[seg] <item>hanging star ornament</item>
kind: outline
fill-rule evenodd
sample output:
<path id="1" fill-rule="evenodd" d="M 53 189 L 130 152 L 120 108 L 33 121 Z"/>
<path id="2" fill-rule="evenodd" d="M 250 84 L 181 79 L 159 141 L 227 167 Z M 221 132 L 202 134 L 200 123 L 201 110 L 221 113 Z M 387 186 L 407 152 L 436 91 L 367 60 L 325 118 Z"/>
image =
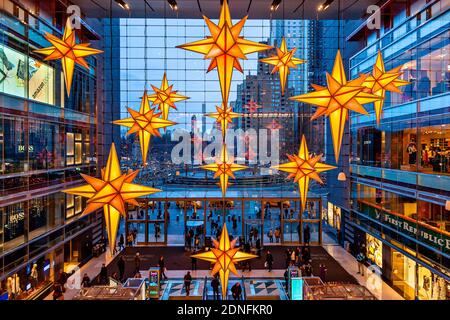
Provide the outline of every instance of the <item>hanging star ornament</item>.
<path id="1" fill-rule="evenodd" d="M 218 24 L 213 23 L 209 18 L 203 16 L 211 35 L 202 40 L 177 46 L 179 48 L 203 54 L 205 59 L 212 59 L 207 72 L 217 68 L 221 90 L 222 98 L 224 105 L 228 104 L 229 95 L 233 69 L 243 72 L 239 59 L 247 59 L 246 54 L 252 53 L 269 49 L 273 47 L 268 45 L 244 39 L 240 34 L 248 17 L 246 16 L 233 26 L 227 1 L 224 0 L 222 6 Z"/>
<path id="2" fill-rule="evenodd" d="M 311 121 L 316 119 L 324 114 L 330 118 L 330 124 L 336 163 L 338 162 L 345 125 L 348 118 L 349 110 L 367 115 L 368 114 L 362 105 L 382 99 L 374 94 L 364 92 L 365 87 L 362 85 L 367 76 L 363 75 L 351 81 L 347 81 L 340 51 L 338 50 L 331 75 L 326 72 L 327 82 L 327 87 L 312 84 L 315 91 L 298 96 L 290 97 L 289 99 L 318 106 L 315 114 L 311 117 Z"/>
<path id="3" fill-rule="evenodd" d="M 75 31 L 73 30 L 69 19 L 68 18 L 62 40 L 49 33 L 45 33 L 44 37 L 53 45 L 49 47 L 36 50 L 33 51 L 40 54 L 46 55 L 45 60 L 56 60 L 60 58 L 65 79 L 67 94 L 69 97 L 70 95 L 74 69 L 76 64 L 80 65 L 89 70 L 89 66 L 84 57 L 86 57 L 104 52 L 90 47 L 90 43 L 86 43 L 76 44 L 76 38 Z"/>
<path id="4" fill-rule="evenodd" d="M 247 169 L 249 167 L 239 164 L 233 163 L 233 159 L 229 157 L 227 149 L 226 144 L 223 144 L 221 151 L 220 156 L 215 158 L 215 163 L 207 164 L 199 167 L 213 172 L 215 171 L 214 178 L 220 178 L 220 186 L 222 191 L 222 195 L 225 195 L 227 190 L 228 185 L 229 177 L 235 179 L 234 172 Z"/>
<path id="5" fill-rule="evenodd" d="M 266 58 L 260 59 L 261 62 L 268 64 L 275 66 L 274 67 L 271 73 L 273 74 L 278 71 L 280 80 L 281 90 L 282 95 L 284 95 L 285 87 L 288 77 L 291 68 L 297 68 L 297 65 L 305 63 L 307 61 L 294 57 L 297 48 L 293 48 L 292 50 L 288 50 L 284 36 L 283 38 L 280 47 L 276 49 L 276 55 Z"/>
<path id="6" fill-rule="evenodd" d="M 245 260 L 256 258 L 258 256 L 251 254 L 242 252 L 237 248 L 235 248 L 237 237 L 232 242 L 230 240 L 226 225 L 225 223 L 222 228 L 221 236 L 219 240 L 212 239 L 214 248 L 208 251 L 192 255 L 191 257 L 207 261 L 214 265 L 210 275 L 214 276 L 218 272 L 220 277 L 222 290 L 222 298 L 226 300 L 228 289 L 228 282 L 230 271 L 234 274 L 238 276 L 238 273 L 235 264 Z"/>
<path id="7" fill-rule="evenodd" d="M 407 85 L 409 82 L 398 78 L 404 73 L 400 71 L 404 65 L 401 65 L 389 71 L 386 71 L 381 51 L 378 51 L 376 62 L 373 68 L 372 74 L 368 76 L 362 85 L 370 89 L 369 92 L 381 98 L 382 99 L 374 102 L 377 125 L 381 124 L 380 123 L 383 108 L 385 96 L 386 91 L 394 92 L 402 94 L 402 91 L 398 89 L 398 87 Z"/>
<path id="8" fill-rule="evenodd" d="M 114 121 L 113 123 L 130 128 L 127 134 L 138 133 L 139 137 L 141 151 L 143 164 L 145 165 L 147 160 L 147 156 L 150 144 L 151 136 L 162 137 L 158 129 L 163 128 L 177 124 L 171 121 L 160 118 L 161 113 L 155 113 L 155 110 L 150 108 L 147 92 L 146 89 L 142 98 L 139 112 L 136 111 L 130 108 L 126 108 L 132 117 Z"/>
<path id="9" fill-rule="evenodd" d="M 77 195 L 88 198 L 86 207 L 83 213 L 87 214 L 103 207 L 111 254 L 113 254 L 115 246 L 118 228 L 121 215 L 125 216 L 126 208 L 125 202 L 134 205 L 139 205 L 135 199 L 139 197 L 155 193 L 161 190 L 145 186 L 134 184 L 132 182 L 139 172 L 139 170 L 125 174 L 121 174 L 120 165 L 114 143 L 112 143 L 106 167 L 102 171 L 102 175 L 101 179 L 81 174 L 88 184 L 79 187 L 63 190 L 63 192 L 68 194 Z"/>
<path id="10" fill-rule="evenodd" d="M 166 73 L 164 73 L 160 88 L 152 85 L 153 90 L 154 94 L 148 96 L 148 98 L 153 104 L 151 105 L 157 105 L 159 110 L 162 112 L 162 119 L 168 120 L 169 108 L 177 109 L 175 103 L 189 99 L 189 97 L 181 95 L 177 93 L 178 91 L 173 90 L 173 85 L 169 86 L 167 78 Z"/>
<path id="11" fill-rule="evenodd" d="M 313 179 L 322 184 L 323 182 L 320 177 L 319 173 L 337 168 L 328 164 L 320 163 L 319 161 L 323 155 L 318 155 L 314 157 L 310 156 L 305 136 L 303 135 L 299 151 L 297 155 L 287 155 L 290 162 L 275 166 L 272 166 L 272 168 L 289 173 L 287 179 L 294 178 L 294 183 L 298 183 L 302 213 L 305 209 L 306 201 L 309 188 L 310 179 Z"/>
<path id="12" fill-rule="evenodd" d="M 234 118 L 238 118 L 240 115 L 237 113 L 233 112 L 231 107 L 226 107 L 226 106 L 222 104 L 221 107 L 217 106 L 216 107 L 216 112 L 206 114 L 206 116 L 216 119 L 216 123 L 219 124 L 223 135 L 225 135 L 226 131 Z"/>
<path id="13" fill-rule="evenodd" d="M 244 105 L 244 108 L 247 109 L 249 114 L 251 115 L 257 112 L 259 110 L 257 109 L 263 108 L 259 105 L 258 105 L 256 101 L 252 98 L 251 99 L 248 103 L 249 104 Z"/>

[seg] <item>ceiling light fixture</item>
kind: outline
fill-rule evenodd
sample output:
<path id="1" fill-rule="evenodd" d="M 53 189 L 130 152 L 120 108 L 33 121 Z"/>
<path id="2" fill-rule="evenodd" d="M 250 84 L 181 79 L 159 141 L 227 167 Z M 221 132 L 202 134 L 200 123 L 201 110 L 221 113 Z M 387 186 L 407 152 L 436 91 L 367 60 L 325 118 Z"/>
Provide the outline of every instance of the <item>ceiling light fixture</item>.
<path id="1" fill-rule="evenodd" d="M 270 10 L 273 12 L 277 10 L 282 0 L 273 0 L 271 5 Z"/>
<path id="2" fill-rule="evenodd" d="M 324 11 L 328 9 L 331 4 L 332 4 L 334 0 L 326 0 L 323 4 L 319 5 L 317 10 L 320 11 Z"/>
<path id="3" fill-rule="evenodd" d="M 126 10 L 130 10 L 130 5 L 126 2 L 123 0 L 115 0 L 115 1 L 122 9 Z"/>
<path id="4" fill-rule="evenodd" d="M 177 11 L 178 9 L 177 1 L 175 0 L 167 0 L 167 1 L 169 5 L 173 11 Z"/>

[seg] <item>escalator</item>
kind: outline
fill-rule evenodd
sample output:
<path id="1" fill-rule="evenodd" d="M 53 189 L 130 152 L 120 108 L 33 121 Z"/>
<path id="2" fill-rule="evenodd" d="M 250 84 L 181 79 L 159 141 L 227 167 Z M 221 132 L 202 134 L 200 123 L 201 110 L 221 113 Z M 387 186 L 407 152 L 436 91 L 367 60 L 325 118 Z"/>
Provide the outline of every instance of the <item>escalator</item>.
<path id="1" fill-rule="evenodd" d="M 227 296 L 228 301 L 229 300 L 234 300 L 232 295 L 231 292 L 231 287 L 237 282 L 239 282 L 242 289 L 242 294 L 241 292 L 240 300 L 246 300 L 246 296 L 245 281 L 244 277 L 242 275 L 241 279 L 230 279 L 228 284 L 229 288 Z M 214 300 L 214 297 L 213 290 L 211 286 L 211 282 L 212 278 L 209 278 L 205 277 L 204 282 L 203 300 Z M 219 298 L 222 299 L 221 290 L 220 288 L 219 291 Z"/>

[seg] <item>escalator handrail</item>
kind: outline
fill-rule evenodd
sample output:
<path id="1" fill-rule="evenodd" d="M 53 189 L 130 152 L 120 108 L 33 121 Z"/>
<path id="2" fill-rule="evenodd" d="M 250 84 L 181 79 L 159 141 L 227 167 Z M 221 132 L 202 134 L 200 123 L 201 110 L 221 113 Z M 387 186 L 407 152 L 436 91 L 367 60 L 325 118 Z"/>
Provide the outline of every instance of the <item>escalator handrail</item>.
<path id="1" fill-rule="evenodd" d="M 205 276 L 204 279 L 204 285 L 202 297 L 202 300 L 208 300 L 206 299 L 207 297 L 207 291 L 208 293 L 207 286 L 207 276 Z"/>
<path id="2" fill-rule="evenodd" d="M 244 276 L 242 274 L 241 280 L 242 292 L 243 300 L 247 300 L 246 297 L 247 299 L 246 295 L 245 280 Z"/>

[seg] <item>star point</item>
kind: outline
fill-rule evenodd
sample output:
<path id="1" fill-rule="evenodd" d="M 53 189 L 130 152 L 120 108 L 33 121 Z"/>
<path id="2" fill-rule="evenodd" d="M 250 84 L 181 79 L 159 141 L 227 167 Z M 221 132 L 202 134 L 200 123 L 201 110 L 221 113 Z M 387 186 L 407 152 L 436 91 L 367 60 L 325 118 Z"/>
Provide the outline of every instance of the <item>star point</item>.
<path id="1" fill-rule="evenodd" d="M 381 124 L 380 123 L 381 117 L 383 109 L 385 96 L 386 91 L 389 91 L 399 93 L 403 93 L 398 88 L 398 87 L 407 85 L 410 82 L 400 79 L 401 75 L 404 73 L 400 71 L 403 65 L 397 67 L 389 71 L 386 71 L 381 51 L 378 51 L 377 59 L 373 67 L 373 71 L 365 80 L 362 85 L 368 88 L 369 92 L 377 96 L 381 97 L 381 100 L 375 101 L 374 103 L 377 125 Z"/>
<path id="2" fill-rule="evenodd" d="M 280 47 L 276 49 L 276 55 L 266 58 L 260 59 L 261 62 L 272 65 L 274 66 L 271 73 L 273 74 L 279 71 L 279 75 L 282 95 L 284 95 L 286 82 L 290 73 L 290 68 L 297 68 L 297 65 L 305 63 L 307 61 L 294 57 L 294 55 L 297 49 L 293 48 L 292 50 L 288 50 L 284 36 L 283 38 Z"/>
<path id="3" fill-rule="evenodd" d="M 330 120 L 330 124 L 336 163 L 338 162 L 344 132 L 345 124 L 348 118 L 349 110 L 363 114 L 368 114 L 362 105 L 380 100 L 380 97 L 370 93 L 364 92 L 365 88 L 362 84 L 366 79 L 367 75 L 363 75 L 353 80 L 347 81 L 340 51 L 338 50 L 336 56 L 332 72 L 332 74 L 327 73 L 327 86 L 312 85 L 315 91 L 300 95 L 291 97 L 288 99 L 315 105 L 318 107 L 315 113 L 311 118 L 312 121 L 323 115 L 328 116 Z"/>
<path id="4" fill-rule="evenodd" d="M 231 124 L 233 119 L 237 118 L 241 115 L 240 114 L 233 112 L 231 107 L 230 107 L 223 104 L 220 106 L 216 106 L 216 112 L 206 114 L 206 116 L 216 119 L 216 123 L 220 124 L 222 133 L 224 136 L 228 128 L 229 124 Z"/>
<path id="5" fill-rule="evenodd" d="M 50 42 L 52 46 L 35 50 L 33 51 L 40 54 L 46 55 L 45 60 L 56 60 L 60 59 L 64 75 L 67 93 L 68 97 L 70 95 L 75 63 L 89 70 L 89 66 L 84 57 L 102 53 L 102 50 L 95 49 L 90 47 L 90 43 L 86 43 L 76 44 L 76 40 L 75 31 L 73 30 L 69 19 L 68 18 L 62 40 L 49 33 L 45 33 L 44 38 Z"/>
<path id="6" fill-rule="evenodd" d="M 167 78 L 166 73 L 164 73 L 160 88 L 152 85 L 152 87 L 154 94 L 148 96 L 149 101 L 151 101 L 153 105 L 157 105 L 159 110 L 162 112 L 162 119 L 168 120 L 169 108 L 177 109 L 175 103 L 189 99 L 189 97 L 178 94 L 179 91 L 173 90 L 173 85 L 169 85 Z"/>
<path id="7" fill-rule="evenodd" d="M 249 167 L 234 163 L 232 158 L 229 157 L 227 149 L 226 144 L 223 144 L 221 151 L 220 156 L 216 158 L 214 163 L 204 165 L 199 167 L 200 168 L 214 172 L 214 178 L 220 178 L 220 185 L 222 192 L 223 197 L 226 193 L 229 182 L 228 182 L 230 177 L 235 179 L 234 172 L 247 169 Z"/>
<path id="8" fill-rule="evenodd" d="M 308 150 L 305 136 L 303 135 L 300 147 L 297 155 L 287 155 L 289 162 L 275 166 L 271 168 L 289 173 L 287 179 L 294 179 L 294 184 L 298 182 L 302 213 L 305 209 L 310 179 L 313 179 L 322 184 L 323 182 L 320 177 L 319 173 L 330 170 L 335 169 L 336 167 L 319 162 L 321 155 L 311 157 Z"/>
<path id="9" fill-rule="evenodd" d="M 114 142 L 111 147 L 106 166 L 102 171 L 101 178 L 97 178 L 82 174 L 81 175 L 88 184 L 82 186 L 63 190 L 62 192 L 73 195 L 77 195 L 88 198 L 86 207 L 83 214 L 87 214 L 103 207 L 111 253 L 113 253 L 115 246 L 120 217 L 125 215 L 126 207 L 126 203 L 138 205 L 136 198 L 162 191 L 155 188 L 134 184 L 132 182 L 137 175 L 139 171 L 134 171 L 124 174 L 121 173 L 120 166 Z"/>
<path id="10" fill-rule="evenodd" d="M 127 134 L 138 133 L 143 163 L 145 165 L 150 144 L 151 136 L 161 137 L 159 130 L 161 128 L 165 128 L 176 124 L 177 123 L 161 118 L 160 117 L 161 113 L 155 113 L 155 109 L 150 108 L 147 92 L 146 89 L 142 98 L 141 99 L 141 105 L 139 111 L 136 111 L 130 108 L 126 108 L 132 117 L 114 121 L 112 123 L 129 128 Z"/>
<path id="11" fill-rule="evenodd" d="M 223 298 L 227 296 L 228 282 L 230 272 L 238 275 L 236 267 L 236 263 L 246 260 L 255 258 L 258 256 L 240 251 L 238 248 L 235 248 L 236 240 L 230 241 L 229 235 L 225 223 L 222 228 L 220 239 L 218 241 L 213 239 L 214 248 L 208 251 L 192 255 L 192 257 L 213 263 L 214 265 L 210 275 L 214 275 L 219 272 L 222 286 L 222 296 Z"/>

